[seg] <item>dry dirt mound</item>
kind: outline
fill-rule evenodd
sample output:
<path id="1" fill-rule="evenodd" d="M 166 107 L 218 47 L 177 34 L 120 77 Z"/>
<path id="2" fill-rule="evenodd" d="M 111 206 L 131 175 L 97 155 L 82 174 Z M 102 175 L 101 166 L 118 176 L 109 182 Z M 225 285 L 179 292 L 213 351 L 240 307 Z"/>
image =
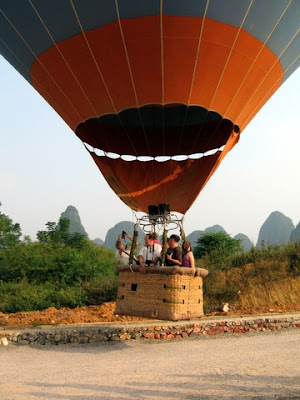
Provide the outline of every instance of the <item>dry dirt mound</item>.
<path id="1" fill-rule="evenodd" d="M 21 326 L 71 324 L 86 323 L 109 322 L 145 321 L 150 320 L 145 318 L 126 316 L 114 315 L 114 312 L 116 304 L 114 301 L 97 306 L 78 307 L 73 309 L 68 308 L 56 309 L 54 306 L 42 311 L 30 311 L 7 314 L 0 313 L 0 326 Z M 295 305 L 285 305 L 279 304 L 276 306 L 273 305 L 269 307 L 252 308 L 254 307 L 244 307 L 232 305 L 227 315 L 252 315 L 264 313 L 280 313 L 296 311 L 300 311 L 300 306 L 295 308 Z M 224 313 L 216 311 L 205 316 L 224 315 Z"/>
<path id="2" fill-rule="evenodd" d="M 96 306 L 79 307 L 72 309 L 68 308 L 56 309 L 54 306 L 42 311 L 30 311 L 7 314 L 0 313 L 0 325 L 5 326 L 21 325 L 22 326 L 31 325 L 54 324 L 73 324 L 84 323 L 107 322 L 141 321 L 145 320 L 144 318 L 114 315 L 115 306 L 116 306 L 115 302 L 111 302 Z"/>

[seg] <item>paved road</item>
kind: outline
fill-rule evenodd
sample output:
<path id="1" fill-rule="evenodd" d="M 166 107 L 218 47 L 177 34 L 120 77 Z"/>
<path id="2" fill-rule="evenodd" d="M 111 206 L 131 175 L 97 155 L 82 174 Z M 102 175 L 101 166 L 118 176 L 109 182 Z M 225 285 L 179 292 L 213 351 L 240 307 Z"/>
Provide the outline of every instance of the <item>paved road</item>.
<path id="1" fill-rule="evenodd" d="M 8 345 L 0 347 L 1 374 L 0 379 L 0 400 L 61 399 L 79 400 L 114 399 L 164 400 L 173 399 L 201 400 L 240 399 L 262 399 L 266 400 L 277 399 L 300 399 L 300 330 L 293 329 L 288 331 L 185 339 L 172 341 L 122 342 L 88 345 L 43 346 L 37 347 Z"/>

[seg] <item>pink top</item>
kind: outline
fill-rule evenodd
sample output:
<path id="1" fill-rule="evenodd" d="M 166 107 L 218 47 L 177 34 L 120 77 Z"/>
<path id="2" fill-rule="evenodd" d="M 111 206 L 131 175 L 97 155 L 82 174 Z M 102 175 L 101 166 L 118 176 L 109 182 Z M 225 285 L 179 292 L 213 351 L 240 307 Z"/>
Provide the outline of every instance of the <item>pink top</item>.
<path id="1" fill-rule="evenodd" d="M 187 252 L 183 254 L 182 259 L 182 266 L 189 267 L 191 267 L 190 261 L 187 259 L 186 254 L 189 252 Z"/>

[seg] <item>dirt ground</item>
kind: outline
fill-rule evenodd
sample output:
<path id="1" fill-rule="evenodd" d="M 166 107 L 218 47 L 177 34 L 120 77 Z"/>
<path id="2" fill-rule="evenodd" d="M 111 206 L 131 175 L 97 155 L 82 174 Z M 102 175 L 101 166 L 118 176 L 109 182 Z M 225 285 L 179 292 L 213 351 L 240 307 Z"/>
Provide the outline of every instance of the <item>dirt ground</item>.
<path id="1" fill-rule="evenodd" d="M 77 324 L 84 323 L 111 322 L 144 321 L 149 320 L 145 318 L 115 315 L 114 314 L 116 303 L 114 302 L 109 302 L 98 306 L 77 307 L 73 309 L 67 308 L 58 309 L 51 307 L 42 311 L 20 312 L 8 314 L 0 313 L 0 326 L 20 326 L 43 325 Z M 252 315 L 266 313 L 280 313 L 300 311 L 300 306 L 279 304 L 276 306 L 264 307 L 259 309 L 247 308 L 243 308 L 236 306 L 231 306 L 230 310 L 226 315 Z M 225 313 L 216 311 L 205 316 L 225 315 Z"/>

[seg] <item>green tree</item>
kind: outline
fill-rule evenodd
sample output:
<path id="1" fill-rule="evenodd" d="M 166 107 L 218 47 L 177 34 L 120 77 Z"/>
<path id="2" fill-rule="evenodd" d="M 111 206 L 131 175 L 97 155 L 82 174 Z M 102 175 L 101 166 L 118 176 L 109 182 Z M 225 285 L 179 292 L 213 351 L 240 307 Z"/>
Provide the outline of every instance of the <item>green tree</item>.
<path id="1" fill-rule="evenodd" d="M 9 247 L 13 246 L 19 243 L 20 242 L 20 238 L 22 234 L 21 231 L 20 224 L 16 223 L 14 224 L 12 220 L 6 215 L 4 214 L 0 211 L 0 250 Z M 1 202 L 0 205 L 1 207 Z"/>
<path id="2" fill-rule="evenodd" d="M 229 259 L 233 257 L 241 250 L 240 245 L 240 241 L 232 238 L 225 232 L 212 232 L 201 235 L 198 239 L 196 246 L 194 250 L 194 254 L 196 258 L 201 258 L 206 257 L 209 263 L 213 265 L 218 269 L 224 269 L 230 267 Z"/>
<path id="3" fill-rule="evenodd" d="M 69 230 L 70 226 L 70 220 L 66 218 L 61 218 L 57 224 L 54 222 L 46 222 L 47 231 L 38 231 L 37 235 L 38 241 L 42 244 L 46 245 L 50 245 L 54 247 L 64 247 L 68 246 L 79 249 L 83 248 L 86 244 L 87 240 L 85 235 L 77 232 L 71 234 Z"/>
<path id="4" fill-rule="evenodd" d="M 213 232 L 204 234 L 199 237 L 197 241 L 197 244 L 194 251 L 196 258 L 200 258 L 213 252 L 218 251 L 229 254 L 236 253 L 240 248 L 240 241 L 231 238 L 227 233 L 219 231 L 221 232 Z"/>

